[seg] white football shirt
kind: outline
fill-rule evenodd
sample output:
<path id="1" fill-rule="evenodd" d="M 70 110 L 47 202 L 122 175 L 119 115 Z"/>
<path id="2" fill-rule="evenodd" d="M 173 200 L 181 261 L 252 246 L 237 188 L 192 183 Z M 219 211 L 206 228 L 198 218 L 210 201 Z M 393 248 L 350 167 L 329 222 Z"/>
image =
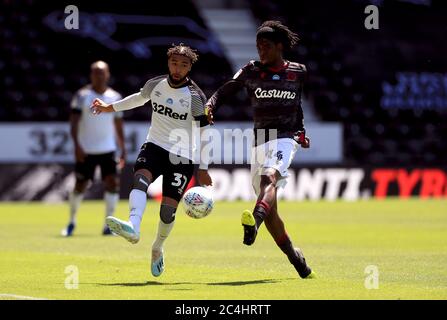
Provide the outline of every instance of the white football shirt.
<path id="1" fill-rule="evenodd" d="M 121 99 L 121 95 L 110 87 L 102 95 L 96 92 L 88 85 L 77 91 L 71 102 L 71 108 L 76 112 L 80 112 L 81 116 L 79 124 L 78 137 L 80 144 L 86 154 L 102 154 L 116 151 L 117 147 L 114 121 L 116 117 L 122 117 L 122 112 L 112 113 L 102 113 L 98 115 L 95 115 L 91 112 L 90 107 L 94 99 L 99 98 L 108 104 Z"/>
<path id="2" fill-rule="evenodd" d="M 168 76 L 164 75 L 149 80 L 140 91 L 141 96 L 146 100 L 150 100 L 152 111 L 151 125 L 146 140 L 157 145 L 170 152 L 194 161 L 195 145 L 195 138 L 193 134 L 194 121 L 199 119 L 205 115 L 205 107 L 206 98 L 201 89 L 190 79 L 184 86 L 177 88 L 171 87 L 168 81 Z M 202 126 L 205 125 L 202 119 Z"/>

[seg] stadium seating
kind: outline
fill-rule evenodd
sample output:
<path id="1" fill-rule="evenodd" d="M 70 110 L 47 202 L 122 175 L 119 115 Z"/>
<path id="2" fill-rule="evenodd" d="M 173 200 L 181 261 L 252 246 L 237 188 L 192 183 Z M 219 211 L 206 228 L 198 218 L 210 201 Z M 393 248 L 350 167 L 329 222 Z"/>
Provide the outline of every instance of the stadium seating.
<path id="1" fill-rule="evenodd" d="M 396 73 L 406 71 L 447 73 L 445 31 L 444 17 L 447 12 L 445 2 L 433 0 L 431 8 L 404 2 L 383 1 L 379 27 L 389 32 L 364 29 L 364 9 L 369 1 L 308 1 L 297 4 L 284 0 L 273 1 L 261 0 L 252 3 L 252 10 L 259 22 L 268 19 L 280 19 L 298 32 L 302 40 L 288 57 L 306 64 L 310 73 L 305 93 L 315 105 L 315 110 L 322 121 L 335 121 L 344 123 L 345 165 L 438 165 L 443 161 L 447 143 L 444 138 L 447 134 L 447 108 L 434 110 L 381 108 L 382 86 L 384 82 L 396 84 Z M 63 30 L 63 8 L 52 3 L 32 0 L 13 1 L 0 0 L 0 40 L 2 47 L 0 70 L 5 90 L 0 90 L 0 121 L 67 121 L 69 112 L 69 102 L 74 92 L 88 82 L 89 64 L 99 58 L 110 63 L 112 75 L 112 86 L 125 95 L 136 92 L 148 78 L 166 72 L 166 42 L 189 42 L 199 49 L 200 59 L 192 75 L 208 96 L 232 75 L 231 68 L 214 37 L 205 25 L 192 1 L 179 1 L 173 6 L 168 2 L 149 7 L 141 6 L 141 1 L 127 0 L 125 8 L 119 0 L 107 1 L 107 10 L 99 3 L 84 0 L 75 2 L 81 12 L 81 30 L 94 30 L 82 33 Z M 220 120 L 250 120 L 252 111 L 245 94 L 241 92 L 229 105 L 224 105 L 216 118 Z M 140 108 L 125 113 L 126 119 L 140 121 L 149 119 L 149 108 Z M 401 25 L 401 21 L 412 21 L 417 14 L 417 23 Z M 396 14 L 402 19 L 393 19 Z"/>
<path id="2" fill-rule="evenodd" d="M 150 77 L 166 73 L 166 49 L 172 43 L 187 42 L 199 50 L 200 60 L 194 68 L 192 76 L 208 96 L 225 80 L 232 76 L 231 68 L 221 50 L 204 24 L 195 7 L 191 1 L 157 3 L 157 6 L 142 6 L 142 1 L 128 0 L 125 7 L 119 0 L 108 1 L 105 8 L 103 3 L 82 0 L 73 2 L 80 10 L 80 31 L 64 29 L 64 13 L 65 5 L 31 0 L 15 1 L 1 0 L 0 5 L 0 41 L 2 45 L 2 55 L 0 59 L 0 71 L 4 76 L 5 90 L 0 90 L 0 121 L 67 121 L 69 112 L 69 102 L 74 92 L 89 81 L 89 65 L 94 61 L 100 59 L 109 62 L 112 75 L 111 85 L 124 95 L 138 91 Z M 150 119 L 149 108 L 140 108 L 126 112 L 125 119 L 142 120 Z M 213 74 L 210 76 L 209 66 L 213 66 Z"/>
<path id="3" fill-rule="evenodd" d="M 306 64 L 309 70 L 309 79 L 306 92 L 314 99 L 316 111 L 323 121 L 339 121 L 344 123 L 345 153 L 346 164 L 357 165 L 438 165 L 444 162 L 445 151 L 447 147 L 446 137 L 447 102 L 442 109 L 433 110 L 409 109 L 386 109 L 381 107 L 382 86 L 383 82 L 395 82 L 395 74 L 402 71 L 447 73 L 445 33 L 439 31 L 445 29 L 446 4 L 441 1 L 432 1 L 432 7 L 394 1 L 384 1 L 380 9 L 380 30 L 367 30 L 364 26 L 365 15 L 364 10 L 370 1 L 309 1 L 292 4 L 289 0 L 255 2 L 252 8 L 260 21 L 271 19 L 281 20 L 297 31 L 302 39 L 296 49 L 291 53 L 291 57 Z"/>

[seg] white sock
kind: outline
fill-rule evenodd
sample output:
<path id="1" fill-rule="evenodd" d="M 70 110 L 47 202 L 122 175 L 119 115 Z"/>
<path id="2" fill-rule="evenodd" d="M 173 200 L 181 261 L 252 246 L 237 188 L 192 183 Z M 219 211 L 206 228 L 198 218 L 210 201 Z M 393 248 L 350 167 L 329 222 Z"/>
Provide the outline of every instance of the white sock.
<path id="1" fill-rule="evenodd" d="M 169 224 L 167 224 L 160 220 L 159 223 L 158 229 L 157 236 L 152 246 L 152 250 L 162 251 L 163 247 L 163 245 L 165 241 L 169 235 L 174 225 L 175 221 L 175 220 Z"/>
<path id="2" fill-rule="evenodd" d="M 116 193 L 108 192 L 106 191 L 104 194 L 104 199 L 106 203 L 106 217 L 111 216 L 113 216 L 116 208 L 117 203 L 119 200 L 119 193 L 114 192 Z"/>
<path id="3" fill-rule="evenodd" d="M 136 189 L 132 189 L 129 196 L 129 207 L 130 209 L 129 220 L 132 224 L 136 233 L 140 233 L 140 226 L 142 218 L 146 205 L 147 198 L 146 193 L 140 190 Z"/>
<path id="4" fill-rule="evenodd" d="M 84 195 L 84 193 L 71 192 L 69 195 L 70 218 L 70 223 L 76 224 L 76 216 L 81 202 L 82 202 Z"/>

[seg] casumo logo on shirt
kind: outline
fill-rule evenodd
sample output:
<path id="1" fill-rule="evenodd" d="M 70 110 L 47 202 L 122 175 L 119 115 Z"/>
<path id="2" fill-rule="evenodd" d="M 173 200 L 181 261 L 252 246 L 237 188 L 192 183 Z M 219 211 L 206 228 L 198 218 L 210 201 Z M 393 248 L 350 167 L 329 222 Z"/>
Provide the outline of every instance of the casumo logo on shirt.
<path id="1" fill-rule="evenodd" d="M 176 112 L 173 112 L 173 109 L 170 108 L 160 104 L 160 105 L 155 102 L 152 103 L 153 111 L 153 112 L 167 116 L 173 118 L 173 119 L 186 120 L 188 113 L 180 114 Z"/>
<path id="2" fill-rule="evenodd" d="M 257 88 L 254 92 L 257 98 L 274 98 L 289 99 L 293 99 L 296 97 L 296 93 L 294 92 L 282 90 L 273 89 L 271 90 L 262 90 L 261 88 Z"/>

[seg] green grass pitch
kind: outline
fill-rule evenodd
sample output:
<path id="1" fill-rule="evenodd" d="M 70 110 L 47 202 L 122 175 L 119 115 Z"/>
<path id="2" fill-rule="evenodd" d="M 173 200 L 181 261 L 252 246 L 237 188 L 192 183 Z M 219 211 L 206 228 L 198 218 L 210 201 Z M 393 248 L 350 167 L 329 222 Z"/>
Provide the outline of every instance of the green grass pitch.
<path id="1" fill-rule="evenodd" d="M 252 208 L 252 203 L 237 202 L 217 203 L 211 215 L 201 220 L 190 219 L 179 209 L 175 228 L 165 246 L 165 272 L 159 279 L 150 275 L 150 250 L 158 221 L 158 202 L 149 202 L 142 224 L 142 238 L 136 246 L 118 237 L 104 237 L 100 235 L 104 218 L 104 202 L 85 202 L 81 205 L 75 237 L 67 239 L 59 235 L 68 218 L 67 204 L 15 203 L 0 203 L 0 299 L 15 299 L 13 295 L 53 299 L 295 299 L 447 299 L 447 200 L 402 200 L 392 199 L 380 201 L 374 200 L 359 202 L 279 202 L 279 209 L 294 244 L 302 248 L 310 265 L 318 274 L 318 279 L 301 280 L 263 226 L 253 247 L 242 246 L 242 228 L 240 224 L 240 214 L 244 208 Z M 370 265 L 377 266 L 379 273 L 379 289 L 365 289 L 365 268 Z M 79 289 L 65 288 L 66 266 L 76 266 L 79 272 Z M 121 201 L 117 211 L 117 217 L 128 219 L 127 201 Z"/>

